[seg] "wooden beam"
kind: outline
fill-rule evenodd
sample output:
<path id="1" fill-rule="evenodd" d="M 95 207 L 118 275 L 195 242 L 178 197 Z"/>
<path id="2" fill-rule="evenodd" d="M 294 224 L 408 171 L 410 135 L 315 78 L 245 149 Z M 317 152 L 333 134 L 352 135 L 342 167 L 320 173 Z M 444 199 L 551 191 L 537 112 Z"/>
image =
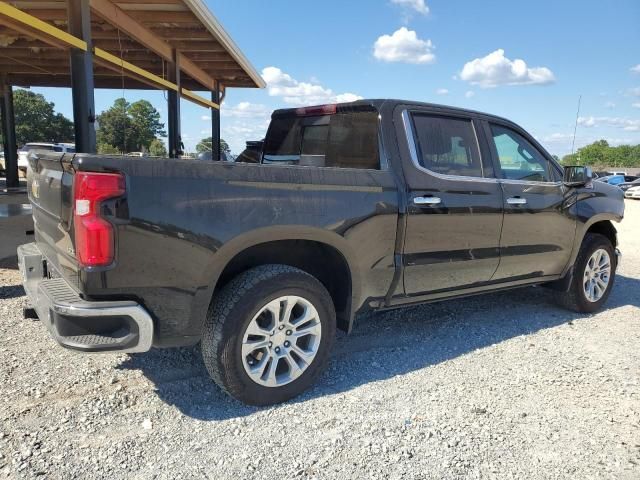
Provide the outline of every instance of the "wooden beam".
<path id="1" fill-rule="evenodd" d="M 177 90 L 177 85 L 149 72 L 135 65 L 125 61 L 118 57 L 97 47 L 93 49 L 96 60 L 99 59 L 102 65 L 115 65 L 123 71 L 124 70 L 134 74 L 147 82 L 152 82 L 161 88 Z"/>
<path id="2" fill-rule="evenodd" d="M 103 19 L 125 32 L 128 36 L 137 41 L 166 60 L 173 61 L 173 49 L 171 45 L 166 42 L 119 7 L 108 0 L 90 0 L 90 5 L 93 11 Z M 188 75 L 200 83 L 208 89 L 211 89 L 215 81 L 213 78 L 187 58 L 183 56 L 181 58 L 181 69 Z"/>
<path id="3" fill-rule="evenodd" d="M 0 23 L 8 26 L 11 28 L 19 28 L 27 33 L 31 32 L 37 38 L 45 43 L 54 44 L 81 49 L 86 51 L 88 49 L 86 42 L 71 35 L 65 31 L 57 28 L 52 25 L 22 11 L 0 0 Z"/>
<path id="4" fill-rule="evenodd" d="M 172 55 L 172 51 L 171 46 L 166 43 L 116 5 L 107 0 L 90 0 L 90 5 L 93 12 L 112 25 L 117 27 L 129 36 L 167 60 L 171 61 Z"/>
<path id="5" fill-rule="evenodd" d="M 185 40 L 188 41 L 216 41 L 207 30 L 202 28 L 194 29 L 164 27 L 158 26 L 156 27 L 152 27 L 151 29 L 155 34 L 169 42 Z"/>
<path id="6" fill-rule="evenodd" d="M 204 107 L 218 109 L 220 108 L 219 104 L 218 104 L 200 96 L 189 90 L 182 87 L 181 91 L 184 97 L 191 100 L 195 103 L 199 104 Z"/>
<path id="7" fill-rule="evenodd" d="M 26 8 L 20 9 L 24 12 L 45 21 L 67 21 L 68 17 L 65 3 L 61 3 L 62 8 L 56 9 L 42 9 Z"/>
<path id="8" fill-rule="evenodd" d="M 185 24 L 201 25 L 199 19 L 189 11 L 156 11 L 134 10 L 127 10 L 127 13 L 133 16 L 139 21 L 144 24 L 152 23 Z"/>
<path id="9" fill-rule="evenodd" d="M 201 42 L 179 41 L 174 41 L 170 44 L 177 50 L 184 52 L 218 52 L 216 53 L 227 52 L 220 44 L 211 42 Z"/>

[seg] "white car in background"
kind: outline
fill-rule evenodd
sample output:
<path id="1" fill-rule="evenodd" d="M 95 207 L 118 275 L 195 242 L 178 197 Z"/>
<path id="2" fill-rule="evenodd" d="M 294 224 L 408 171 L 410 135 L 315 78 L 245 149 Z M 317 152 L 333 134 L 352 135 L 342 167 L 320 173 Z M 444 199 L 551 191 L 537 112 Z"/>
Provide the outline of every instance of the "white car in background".
<path id="1" fill-rule="evenodd" d="M 625 198 L 638 199 L 640 199 L 640 186 L 635 186 L 630 188 L 625 191 Z"/>
<path id="2" fill-rule="evenodd" d="M 30 150 L 45 150 L 57 152 L 66 152 L 75 153 L 75 145 L 71 143 L 47 143 L 31 142 L 26 144 L 18 150 L 18 168 L 25 176 L 28 165 L 28 154 Z"/>

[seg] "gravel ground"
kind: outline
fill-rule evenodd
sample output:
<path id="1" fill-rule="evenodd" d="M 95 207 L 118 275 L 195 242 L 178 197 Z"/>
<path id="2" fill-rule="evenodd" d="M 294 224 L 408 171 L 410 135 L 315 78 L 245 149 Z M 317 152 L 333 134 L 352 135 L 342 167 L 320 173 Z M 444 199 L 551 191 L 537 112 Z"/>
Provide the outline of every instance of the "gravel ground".
<path id="1" fill-rule="evenodd" d="M 595 315 L 576 315 L 555 307 L 546 289 L 530 288 L 361 317 L 351 337 L 339 335 L 330 368 L 316 387 L 298 399 L 278 407 L 260 409 L 244 406 L 226 397 L 211 383 L 201 362 L 198 349 L 158 350 L 136 355 L 80 355 L 55 346 L 41 323 L 20 318 L 26 302 L 16 269 L 0 268 L 0 477 L 19 478 L 213 478 L 525 478 L 529 479 L 586 478 L 640 479 L 640 202 L 627 202 L 627 217 L 619 228 L 624 259 L 606 310 Z"/>

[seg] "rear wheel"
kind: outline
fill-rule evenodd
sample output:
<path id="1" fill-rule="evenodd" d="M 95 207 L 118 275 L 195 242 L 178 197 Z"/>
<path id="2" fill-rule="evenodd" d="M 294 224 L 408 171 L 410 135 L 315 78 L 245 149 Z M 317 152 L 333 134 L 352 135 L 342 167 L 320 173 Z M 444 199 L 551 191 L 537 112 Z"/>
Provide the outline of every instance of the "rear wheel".
<path id="1" fill-rule="evenodd" d="M 202 348 L 204 362 L 210 374 L 219 386 L 236 399 L 252 405 L 267 405 L 282 402 L 296 396 L 312 385 L 326 366 L 335 335 L 335 311 L 330 295 L 319 281 L 302 270 L 283 265 L 264 265 L 243 273 L 231 281 L 212 301 L 203 333 Z"/>
<path id="2" fill-rule="evenodd" d="M 559 303 L 566 308 L 579 312 L 594 312 L 600 309 L 607 299 L 614 284 L 616 265 L 615 249 L 608 238 L 600 234 L 588 233 L 584 239 L 574 266 L 573 277 L 568 291 L 556 293 Z"/>

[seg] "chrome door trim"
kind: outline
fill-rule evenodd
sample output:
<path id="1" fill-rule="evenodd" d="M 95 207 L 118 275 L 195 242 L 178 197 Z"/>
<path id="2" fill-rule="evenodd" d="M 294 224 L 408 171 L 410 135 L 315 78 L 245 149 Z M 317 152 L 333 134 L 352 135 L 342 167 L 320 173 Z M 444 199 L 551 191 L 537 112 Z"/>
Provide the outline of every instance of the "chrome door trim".
<path id="1" fill-rule="evenodd" d="M 462 176 L 441 174 L 430 170 L 420 165 L 417 153 L 417 149 L 414 136 L 414 133 L 408 108 L 402 111 L 403 126 L 409 149 L 411 159 L 414 166 L 419 170 L 428 174 L 445 180 L 462 181 L 485 182 L 497 183 L 500 179 L 487 177 L 480 177 Z M 481 164 L 481 170 L 484 175 L 484 168 L 482 154 L 479 143 L 477 134 L 474 123 L 470 117 L 469 117 L 473 130 L 476 141 Z M 434 116 L 441 116 L 446 117 L 446 115 L 432 114 Z"/>

